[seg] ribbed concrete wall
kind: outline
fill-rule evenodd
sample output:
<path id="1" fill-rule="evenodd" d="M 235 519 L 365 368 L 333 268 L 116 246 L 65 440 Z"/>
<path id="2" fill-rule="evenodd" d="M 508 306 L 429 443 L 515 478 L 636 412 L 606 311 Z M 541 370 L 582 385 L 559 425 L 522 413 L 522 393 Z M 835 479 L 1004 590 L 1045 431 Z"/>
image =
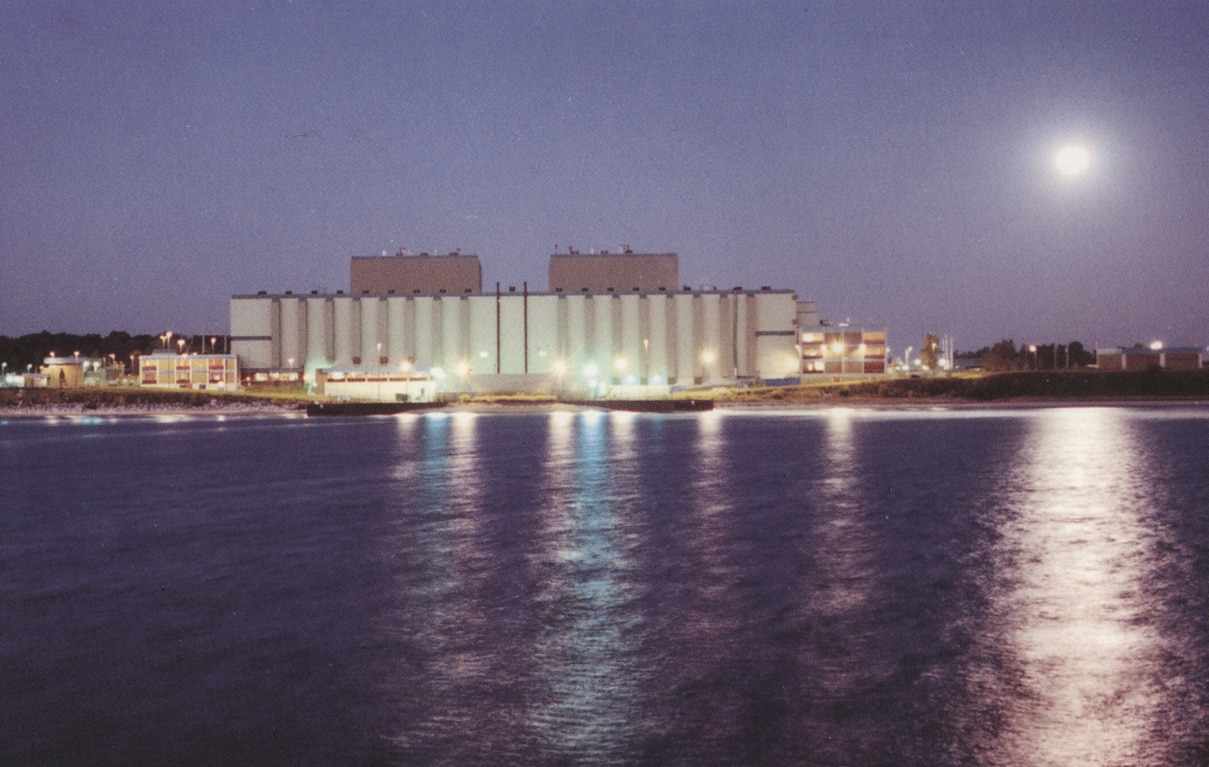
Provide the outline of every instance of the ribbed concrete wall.
<path id="1" fill-rule="evenodd" d="M 782 377 L 797 372 L 794 324 L 797 302 L 789 291 L 667 292 L 420 295 L 235 296 L 231 302 L 232 348 L 246 371 L 287 367 L 289 358 L 309 372 L 332 365 L 373 367 L 378 364 L 378 343 L 389 367 L 410 362 L 421 368 L 441 368 L 451 375 L 468 368 L 472 375 L 553 376 L 558 362 L 566 365 L 568 389 L 588 364 L 596 365 L 601 379 L 620 381 L 632 375 L 636 380 L 682 384 L 732 380 L 736 377 Z"/>

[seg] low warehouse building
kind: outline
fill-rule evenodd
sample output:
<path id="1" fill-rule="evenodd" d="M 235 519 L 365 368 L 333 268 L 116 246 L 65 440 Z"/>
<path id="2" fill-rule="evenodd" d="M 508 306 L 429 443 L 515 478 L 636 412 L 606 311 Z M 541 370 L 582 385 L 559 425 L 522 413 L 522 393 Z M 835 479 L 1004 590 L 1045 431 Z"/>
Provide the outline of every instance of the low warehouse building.
<path id="1" fill-rule="evenodd" d="M 178 354 L 166 349 L 157 349 L 150 354 L 139 356 L 139 384 L 144 387 L 177 388 L 205 390 L 235 390 L 239 388 L 239 362 L 236 354 Z"/>
<path id="2" fill-rule="evenodd" d="M 1202 356 L 1200 348 L 1182 347 L 1163 348 L 1125 347 L 1109 347 L 1096 350 L 1097 367 L 1101 370 L 1114 370 L 1143 371 L 1154 368 L 1166 370 L 1197 370 L 1202 368 Z"/>

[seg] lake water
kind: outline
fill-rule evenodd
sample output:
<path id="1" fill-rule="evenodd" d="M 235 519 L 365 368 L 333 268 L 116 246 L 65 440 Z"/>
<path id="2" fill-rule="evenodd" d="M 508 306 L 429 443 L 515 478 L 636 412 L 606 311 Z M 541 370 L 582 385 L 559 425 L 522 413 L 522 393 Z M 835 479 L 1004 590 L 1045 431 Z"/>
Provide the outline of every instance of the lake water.
<path id="1" fill-rule="evenodd" d="M 1209 407 L 1087 409 L 761 412 L 664 416 L 587 413 L 516 415 L 431 414 L 360 420 L 244 417 L 0 419 L 0 764 L 779 765 L 1202 765 L 1209 763 Z"/>

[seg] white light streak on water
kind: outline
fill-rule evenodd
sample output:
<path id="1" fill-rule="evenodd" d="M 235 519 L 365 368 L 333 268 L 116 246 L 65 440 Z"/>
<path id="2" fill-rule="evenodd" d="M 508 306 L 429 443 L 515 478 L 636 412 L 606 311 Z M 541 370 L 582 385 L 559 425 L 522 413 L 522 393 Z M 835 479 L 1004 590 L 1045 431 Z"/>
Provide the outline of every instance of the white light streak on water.
<path id="1" fill-rule="evenodd" d="M 1023 674 L 1023 691 L 1009 710 L 1003 765 L 1157 765 L 1165 762 L 1149 734 L 1161 728 L 1160 717 L 1180 704 L 1166 698 L 1158 677 L 1165 643 L 1147 614 L 1155 608 L 1142 602 L 1142 586 L 1151 580 L 1154 534 L 1141 523 L 1149 511 L 1152 475 L 1122 410 L 1089 409 L 1053 409 L 1038 413 L 1030 443 L 1013 480 L 1019 484 L 1016 520 L 1006 531 L 1016 570 L 1008 579 L 1012 586 L 999 605 L 1010 625 L 1005 651 L 1015 654 Z"/>
<path id="2" fill-rule="evenodd" d="M 606 762 L 626 749 L 640 681 L 628 659 L 633 658 L 632 561 L 624 543 L 628 499 L 634 494 L 636 451 L 633 417 L 603 418 L 587 413 L 574 421 L 551 417 L 547 459 L 549 501 L 542 513 L 545 529 L 547 584 L 539 598 L 546 606 L 549 624 L 534 649 L 534 666 L 545 692 L 529 710 L 528 728 L 542 741 L 543 749 L 574 759 L 590 758 Z"/>

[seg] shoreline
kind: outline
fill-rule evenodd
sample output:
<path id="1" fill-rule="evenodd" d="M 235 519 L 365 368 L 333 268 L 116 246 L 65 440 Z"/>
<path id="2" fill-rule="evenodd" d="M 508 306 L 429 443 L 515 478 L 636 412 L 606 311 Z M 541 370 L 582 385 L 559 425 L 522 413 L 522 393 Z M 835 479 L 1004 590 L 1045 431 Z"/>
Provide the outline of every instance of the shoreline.
<path id="1" fill-rule="evenodd" d="M 902 412 L 948 410 L 972 411 L 983 410 L 1020 410 L 1066 408 L 1117 407 L 1124 408 L 1209 407 L 1209 398 L 1163 397 L 1069 399 L 1053 398 L 1015 398 L 1002 400 L 976 401 L 944 398 L 889 401 L 883 399 L 854 397 L 837 400 L 801 402 L 768 401 L 740 402 L 715 401 L 713 412 L 730 412 L 743 413 L 838 410 L 898 411 Z M 305 418 L 305 410 L 295 405 L 245 405 L 232 403 L 194 407 L 134 405 L 87 409 L 82 405 L 43 405 L 0 408 L 0 418 L 212 416 Z M 601 411 L 606 409 L 567 403 L 471 403 L 450 404 L 417 413 L 473 414 L 480 415 L 570 413 Z"/>

